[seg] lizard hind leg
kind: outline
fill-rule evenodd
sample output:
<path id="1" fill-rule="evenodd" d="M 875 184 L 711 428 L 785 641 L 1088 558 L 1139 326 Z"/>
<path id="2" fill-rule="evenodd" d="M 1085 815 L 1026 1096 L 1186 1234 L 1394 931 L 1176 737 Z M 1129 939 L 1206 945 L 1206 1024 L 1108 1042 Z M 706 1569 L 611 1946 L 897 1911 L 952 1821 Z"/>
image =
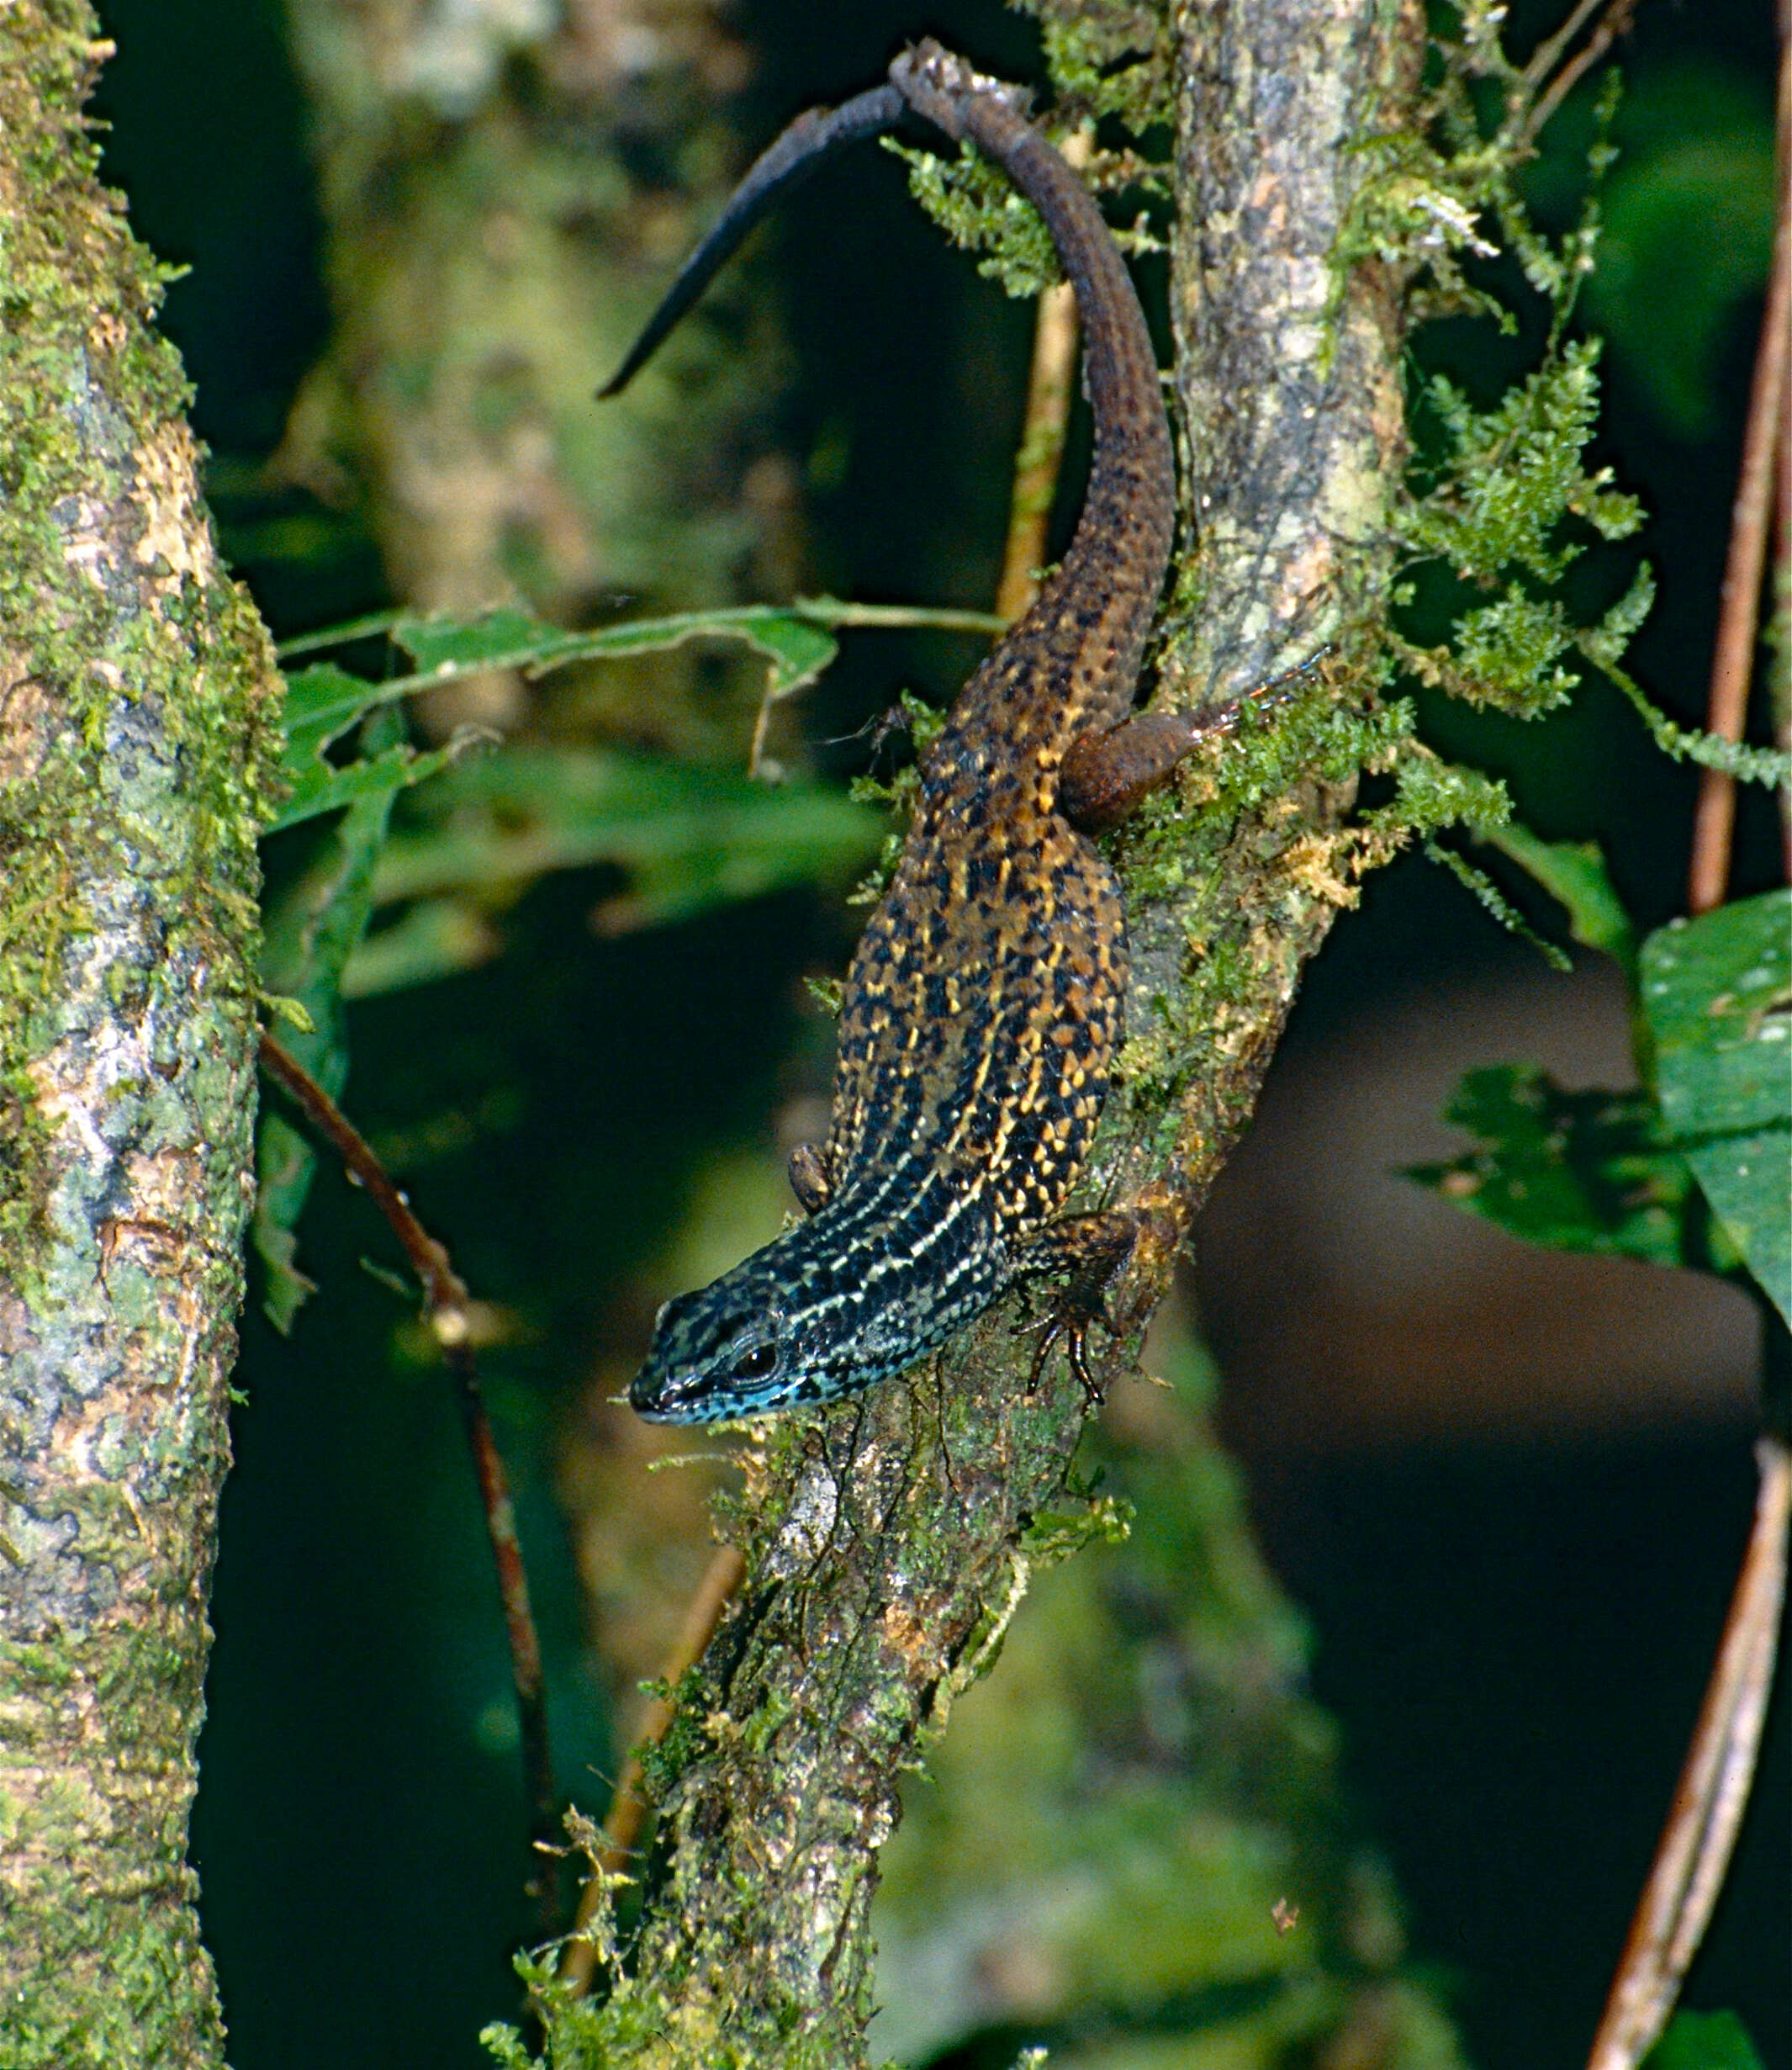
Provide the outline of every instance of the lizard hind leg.
<path id="1" fill-rule="evenodd" d="M 1107 830 L 1131 813 L 1148 793 L 1165 782 L 1183 760 L 1207 739 L 1227 737 L 1237 731 L 1245 710 L 1261 712 L 1288 701 L 1298 685 L 1332 649 L 1327 645 L 1295 668 L 1222 705 L 1203 711 L 1151 711 L 1139 712 L 1109 729 L 1081 733 L 1070 745 L 1062 763 L 1058 797 L 1060 809 L 1079 829 L 1090 834 Z"/>

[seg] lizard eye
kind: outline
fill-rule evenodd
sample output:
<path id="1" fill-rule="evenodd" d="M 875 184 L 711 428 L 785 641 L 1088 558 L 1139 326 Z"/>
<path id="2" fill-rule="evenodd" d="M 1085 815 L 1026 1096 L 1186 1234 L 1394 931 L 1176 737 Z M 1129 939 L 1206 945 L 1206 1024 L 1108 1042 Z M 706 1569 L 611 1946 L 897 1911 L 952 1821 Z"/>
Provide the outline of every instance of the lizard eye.
<path id="1" fill-rule="evenodd" d="M 750 1380 L 765 1377 L 774 1370 L 778 1362 L 779 1353 L 776 1342 L 762 1342 L 745 1351 L 733 1363 L 731 1374 L 736 1379 Z"/>

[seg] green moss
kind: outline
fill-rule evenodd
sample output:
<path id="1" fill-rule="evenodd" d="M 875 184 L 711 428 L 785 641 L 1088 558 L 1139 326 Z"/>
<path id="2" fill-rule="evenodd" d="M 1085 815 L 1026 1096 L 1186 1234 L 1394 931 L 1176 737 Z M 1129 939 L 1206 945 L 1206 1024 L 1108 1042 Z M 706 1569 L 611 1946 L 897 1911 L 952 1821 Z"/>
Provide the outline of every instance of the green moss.
<path id="1" fill-rule="evenodd" d="M 686 1672 L 674 1689 L 666 1685 L 645 1685 L 650 1694 L 665 1694 L 673 1704 L 671 1723 L 658 1741 L 640 1750 L 643 1786 L 651 1802 L 662 1801 L 685 1771 L 706 1751 L 711 1736 L 700 1702 L 703 1687 L 700 1672 L 695 1667 Z"/>
<path id="2" fill-rule="evenodd" d="M 1662 750 L 1758 782 L 1780 781 L 1792 765 L 1782 754 L 1736 746 L 1673 725 L 1658 712 L 1620 664 L 1653 599 L 1651 572 L 1640 565 L 1625 596 L 1592 625 L 1577 623 L 1558 590 L 1570 568 L 1594 540 L 1622 541 L 1640 527 L 1641 506 L 1585 460 L 1599 413 L 1599 340 L 1567 336 L 1580 288 L 1596 261 L 1601 182 L 1615 156 L 1607 139 L 1620 89 L 1615 68 L 1599 91 L 1584 202 L 1578 220 L 1555 241 L 1532 224 L 1519 190 L 1519 173 L 1531 155 L 1545 77 L 1508 58 L 1499 40 L 1505 11 L 1483 0 L 1460 0 L 1454 33 L 1434 40 L 1430 86 L 1410 130 L 1373 139 L 1364 149 L 1373 169 L 1359 189 L 1335 260 L 1340 287 L 1351 265 L 1370 257 L 1404 275 L 1410 316 L 1478 315 L 1515 335 L 1518 315 L 1471 274 L 1478 263 L 1509 252 L 1542 305 L 1548 331 L 1541 362 L 1484 411 L 1443 375 L 1434 376 L 1413 398 L 1420 459 L 1393 511 L 1393 532 L 1403 555 L 1393 603 L 1410 602 L 1414 573 L 1440 567 L 1467 590 L 1445 643 L 1417 647 L 1387 617 L 1379 635 L 1399 667 L 1457 697 L 1522 718 L 1536 718 L 1567 700 L 1591 665 L 1629 699 Z"/>
<path id="3" fill-rule="evenodd" d="M 1097 193 L 1168 196 L 1169 167 L 1139 147 L 1139 139 L 1160 139 L 1172 122 L 1171 30 L 1164 12 L 1129 0 L 1019 0 L 1040 23 L 1047 71 L 1055 91 L 1055 105 L 1039 119 L 1045 133 L 1058 142 L 1106 119 L 1134 140 L 1123 147 L 1093 151 L 1082 174 Z M 908 164 L 912 193 L 959 248 L 981 254 L 979 270 L 1016 298 L 1031 298 L 1062 278 L 1049 235 L 1032 205 L 1016 193 L 1001 170 L 964 143 L 955 161 L 887 139 L 885 146 Z M 1114 234 L 1123 249 L 1134 252 L 1163 248 L 1143 214 Z"/>
<path id="4" fill-rule="evenodd" d="M 221 2061 L 221 2025 L 182 1859 L 208 1633 L 201 1605 L 226 1442 L 223 1371 L 233 1347 L 252 1079 L 256 844 L 275 732 L 278 679 L 259 621 L 218 567 L 198 495 L 180 363 L 149 326 L 167 274 L 129 237 L 119 208 L 94 183 L 97 147 L 78 111 L 101 50 L 91 8 L 76 0 L 38 0 L 7 10 L 0 30 L 0 666 L 8 692 L 0 830 L 0 1269 L 24 1319 L 6 1379 L 59 1434 L 22 1459 L 7 1491 L 8 1542 L 38 1621 L 13 1626 L 0 1660 L 9 1702 L 0 1785 L 8 1834 L 9 1930 L 0 1947 L 3 2070 Z M 48 1095 L 71 1085 L 87 1133 Z M 93 1130 L 123 1151 L 108 1161 L 89 1154 Z"/>
<path id="5" fill-rule="evenodd" d="M 1060 111 L 1077 118 L 1111 118 L 1136 139 L 1173 122 L 1173 38 L 1167 8 L 1133 0 L 1018 0 L 1018 4 L 1040 24 L 1047 72 L 1055 90 Z M 1161 170 L 1154 168 L 1158 182 L 1168 189 Z"/>

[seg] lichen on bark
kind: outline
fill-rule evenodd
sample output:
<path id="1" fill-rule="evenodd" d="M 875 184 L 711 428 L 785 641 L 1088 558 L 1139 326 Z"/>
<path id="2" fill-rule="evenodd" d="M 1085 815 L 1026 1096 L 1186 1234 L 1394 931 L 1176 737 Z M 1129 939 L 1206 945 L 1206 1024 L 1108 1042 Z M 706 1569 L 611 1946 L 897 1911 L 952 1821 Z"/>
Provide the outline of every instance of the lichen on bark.
<path id="1" fill-rule="evenodd" d="M 5 2067 L 210 2064 L 222 2060 L 222 2025 L 183 1855 L 209 1633 L 205 1613 L 250 1189 L 256 859 L 278 681 L 260 620 L 220 569 L 199 495 L 178 359 L 151 328 L 162 277 L 95 177 L 98 151 L 80 108 L 106 49 L 84 0 L 16 0 L 0 16 L 0 2062 Z"/>

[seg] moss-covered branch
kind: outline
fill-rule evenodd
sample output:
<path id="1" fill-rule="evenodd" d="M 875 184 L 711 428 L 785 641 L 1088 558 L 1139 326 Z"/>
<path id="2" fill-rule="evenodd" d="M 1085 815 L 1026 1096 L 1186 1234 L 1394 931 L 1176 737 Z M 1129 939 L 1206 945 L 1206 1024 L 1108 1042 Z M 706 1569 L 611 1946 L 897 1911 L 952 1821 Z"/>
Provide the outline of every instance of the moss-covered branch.
<path id="1" fill-rule="evenodd" d="M 737 1527 L 748 1579 L 704 1660 L 680 1687 L 678 1718 L 654 1764 L 662 1817 L 637 1940 L 602 2002 L 569 2004 L 541 1973 L 556 2063 L 836 2070 L 862 2063 L 874 1993 L 868 1916 L 880 1849 L 897 1819 L 899 1782 L 992 1651 L 1034 1568 L 1108 1521 L 1071 1481 L 1086 1405 L 1067 1374 L 1028 1393 L 1033 1346 L 1012 1303 L 922 1372 L 815 1420 L 780 1423 L 753 1458 Z M 1178 267 L 1179 384 L 1191 425 L 1195 550 L 1185 559 L 1161 667 L 1165 693 L 1193 701 L 1335 638 L 1346 644 L 1391 564 L 1385 518 L 1403 452 L 1393 288 L 1373 268 L 1339 275 L 1332 257 L 1363 162 L 1352 146 L 1405 114 L 1423 33 L 1417 13 L 1351 0 L 1245 0 L 1176 23 L 1178 214 L 1188 229 Z M 1166 801 L 1123 844 L 1139 930 L 1126 1088 L 1113 1102 L 1094 1182 L 1160 1204 L 1161 1239 L 1135 1266 L 1135 1318 L 1161 1293 L 1189 1214 L 1251 1104 L 1306 957 L 1350 894 L 1340 818 L 1356 770 L 1384 733 L 1316 697 L 1273 757 L 1248 757 L 1245 781 L 1209 811 Z"/>
<path id="2" fill-rule="evenodd" d="M 278 680 L 259 620 L 219 569 L 197 485 L 179 363 L 151 328 L 161 277 L 94 177 L 98 151 L 79 111 L 104 48 L 86 0 L 19 0 L 0 14 L 0 2062 L 9 2070 L 217 2063 L 223 2041 L 211 1967 L 199 1941 L 184 1850 L 209 1632 L 205 1612 L 250 1189 L 256 830 L 262 762 Z"/>

